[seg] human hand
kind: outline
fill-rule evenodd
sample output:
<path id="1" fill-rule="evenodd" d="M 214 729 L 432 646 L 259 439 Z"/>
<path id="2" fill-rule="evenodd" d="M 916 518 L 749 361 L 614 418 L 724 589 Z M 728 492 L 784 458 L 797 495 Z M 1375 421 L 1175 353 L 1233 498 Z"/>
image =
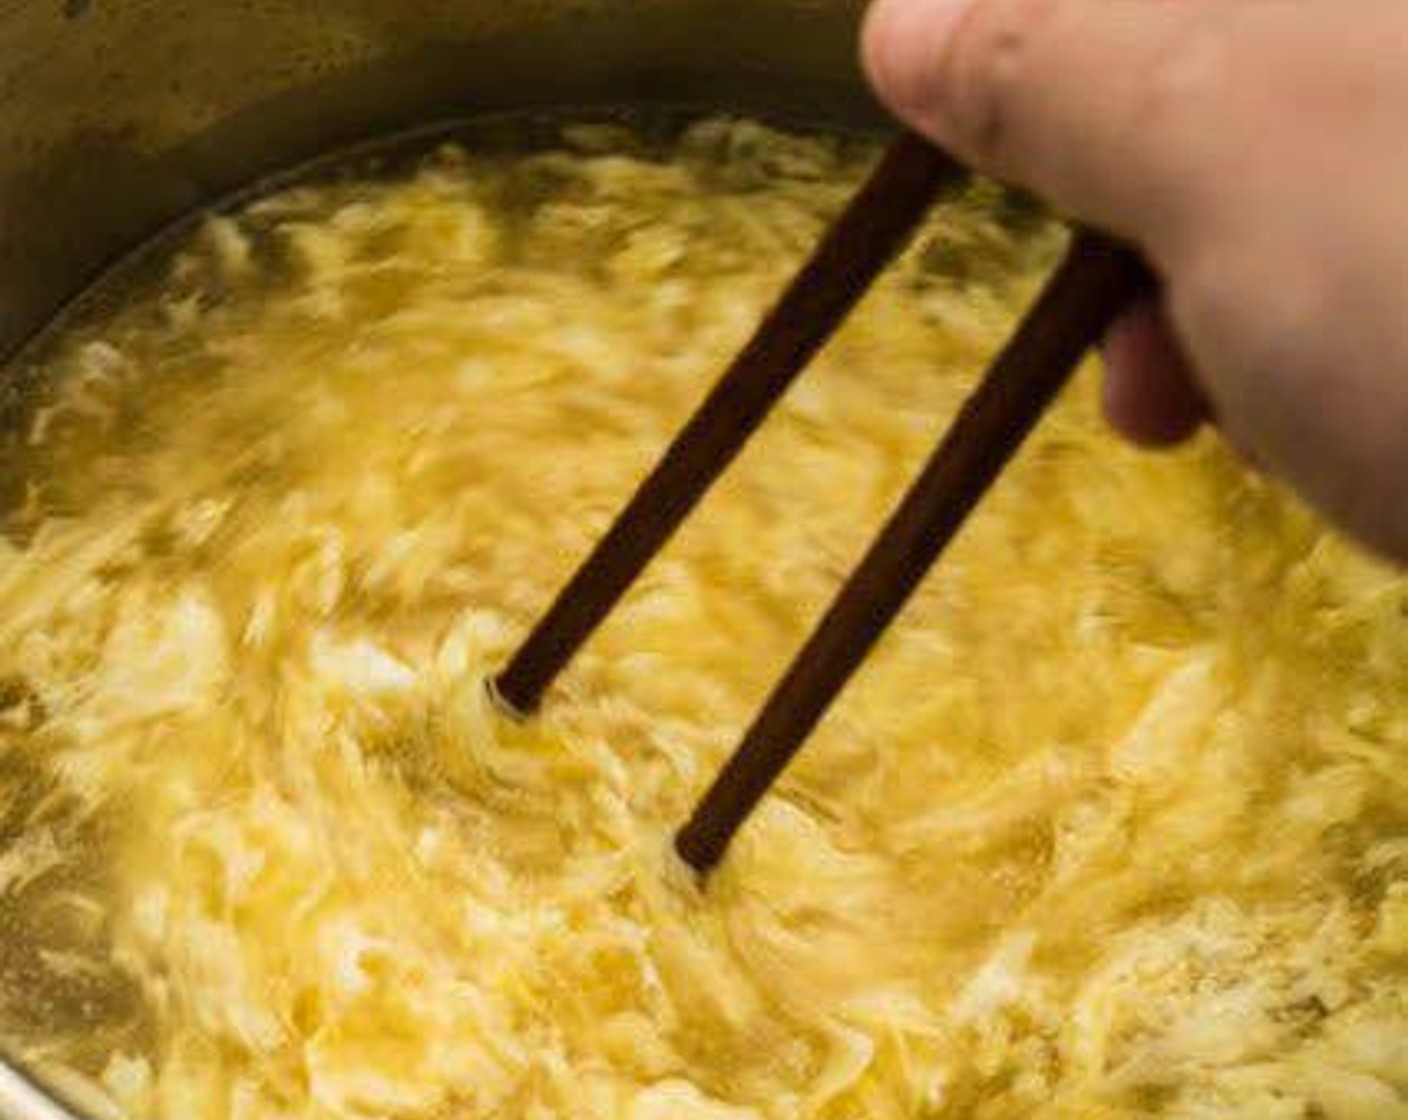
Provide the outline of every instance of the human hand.
<path id="1" fill-rule="evenodd" d="M 1177 443 L 1210 414 L 1232 442 L 1361 539 L 1401 559 L 1408 559 L 1408 3 L 1396 0 L 875 0 L 862 36 L 865 65 L 880 96 L 900 117 L 975 168 L 1036 191 L 1065 212 L 1137 244 L 1163 282 L 1161 297 L 1128 312 L 1107 340 L 1106 415 L 1136 441 Z"/>

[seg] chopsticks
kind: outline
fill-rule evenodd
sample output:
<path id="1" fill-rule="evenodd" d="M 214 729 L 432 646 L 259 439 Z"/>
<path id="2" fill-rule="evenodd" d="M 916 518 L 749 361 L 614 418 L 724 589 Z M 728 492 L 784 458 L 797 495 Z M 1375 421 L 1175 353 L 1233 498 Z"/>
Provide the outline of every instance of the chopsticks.
<path id="1" fill-rule="evenodd" d="M 676 839 L 679 855 L 702 875 L 715 866 L 743 821 L 773 783 L 1069 377 L 1083 354 L 1150 279 L 1134 253 L 1098 233 L 1077 230 L 1066 255 L 766 703 Z M 910 133 L 889 146 L 879 164 L 715 387 L 492 685 L 498 699 L 516 715 L 533 711 L 545 690 L 750 437 L 773 405 L 910 235 L 940 192 L 965 180 L 965 173 L 950 158 Z"/>

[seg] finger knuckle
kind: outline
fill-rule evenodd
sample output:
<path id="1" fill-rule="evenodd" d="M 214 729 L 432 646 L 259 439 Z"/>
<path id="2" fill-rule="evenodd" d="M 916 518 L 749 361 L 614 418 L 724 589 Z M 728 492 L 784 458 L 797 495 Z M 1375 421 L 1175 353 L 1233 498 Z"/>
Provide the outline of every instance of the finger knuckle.
<path id="1" fill-rule="evenodd" d="M 952 50 L 954 115 L 965 148 L 976 162 L 993 169 L 1000 168 L 1007 153 L 1011 150 L 1022 103 L 1031 93 L 1034 49 L 1059 0 L 978 0 L 958 34 Z"/>

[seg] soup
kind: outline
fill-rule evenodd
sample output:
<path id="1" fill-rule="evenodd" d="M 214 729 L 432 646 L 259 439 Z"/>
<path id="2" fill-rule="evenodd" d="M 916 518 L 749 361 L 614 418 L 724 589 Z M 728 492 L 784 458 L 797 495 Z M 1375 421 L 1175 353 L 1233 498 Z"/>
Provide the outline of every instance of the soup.
<path id="1" fill-rule="evenodd" d="M 410 167 L 299 184 L 207 221 L 163 265 L 56 340 L 33 371 L 48 390 L 6 466 L 16 501 L 0 549 L 0 714 L 5 812 L 0 860 L 0 1031 L 10 1052 L 92 1114 L 131 1117 L 726 1120 L 829 1118 L 1387 1117 L 1408 1115 L 1408 583 L 1333 537 L 1209 436 L 1173 454 L 1138 453 L 1105 433 L 1084 371 L 703 888 L 671 854 L 677 828 L 1060 250 L 1060 232 L 1018 201 L 982 185 L 944 204 L 528 723 L 506 721 L 486 700 L 484 679 L 499 667 L 729 358 L 874 157 L 866 143 L 707 119 L 664 143 L 615 124 L 571 126 L 543 150 L 503 155 L 448 145 Z"/>

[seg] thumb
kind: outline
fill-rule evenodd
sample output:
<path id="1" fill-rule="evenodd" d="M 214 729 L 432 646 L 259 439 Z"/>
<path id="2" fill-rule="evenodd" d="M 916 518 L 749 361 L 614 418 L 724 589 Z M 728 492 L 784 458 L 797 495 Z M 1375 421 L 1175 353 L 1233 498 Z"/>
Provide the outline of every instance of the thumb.
<path id="1" fill-rule="evenodd" d="M 1207 0 L 876 0 L 867 15 L 862 42 L 864 65 L 881 99 L 904 120 L 976 169 L 1030 189 L 1079 218 L 1154 250 L 1149 240 L 1175 234 L 1213 173 L 1216 109 L 1227 75 L 1228 5 Z"/>

